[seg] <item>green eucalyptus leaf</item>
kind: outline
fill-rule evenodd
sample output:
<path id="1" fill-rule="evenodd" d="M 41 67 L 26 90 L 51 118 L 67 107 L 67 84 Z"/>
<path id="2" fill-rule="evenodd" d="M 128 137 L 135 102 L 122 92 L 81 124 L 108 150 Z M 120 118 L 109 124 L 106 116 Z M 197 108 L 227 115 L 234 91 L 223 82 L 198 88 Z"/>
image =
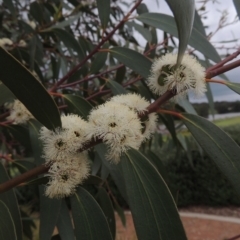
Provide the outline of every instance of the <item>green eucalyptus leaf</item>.
<path id="1" fill-rule="evenodd" d="M 186 99 L 182 98 L 183 99 L 178 100 L 177 104 L 184 108 L 187 113 L 189 113 L 197 115 L 197 112 L 196 111 L 190 102 Z"/>
<path id="2" fill-rule="evenodd" d="M 113 57 L 117 59 L 131 69 L 142 76 L 142 77 L 146 78 L 149 76 L 150 72 L 151 65 L 151 61 L 147 58 L 141 54 L 131 49 L 122 47 L 113 47 L 115 48 L 111 48 L 109 51 Z"/>
<path id="3" fill-rule="evenodd" d="M 183 0 L 179 1 L 173 0 L 166 0 L 172 11 L 177 25 L 178 32 L 179 44 L 177 62 L 177 66 L 180 66 L 181 62 L 187 46 L 191 33 L 193 24 L 195 9 L 195 1 L 193 0 Z"/>
<path id="4" fill-rule="evenodd" d="M 45 187 L 43 186 L 39 186 L 40 191 L 40 224 L 39 235 L 40 240 L 46 240 L 51 239 L 54 229 L 57 223 L 60 212 L 61 207 L 62 199 L 51 199 L 47 197 L 44 195 Z"/>
<path id="5" fill-rule="evenodd" d="M 14 189 L 11 189 L 7 191 L 0 194 L 0 202 L 2 203 L 0 206 L 0 216 L 1 221 L 0 226 L 0 232 L 1 232 L 0 236 L 3 236 L 4 236 L 3 231 L 3 227 L 5 226 L 6 234 L 9 234 L 8 231 L 13 225 L 14 227 L 14 232 L 11 234 L 15 233 L 18 238 L 2 238 L 0 237 L 0 239 L 11 239 L 16 240 L 14 239 L 21 240 L 22 238 L 22 226 L 18 204 Z M 9 181 L 9 177 L 3 165 L 0 162 L 0 184 Z M 6 209 L 7 209 L 9 213 L 9 217 L 6 213 Z M 10 217 L 12 220 L 12 224 L 10 224 Z M 4 225 L 8 223 L 11 225 L 6 225 Z"/>
<path id="6" fill-rule="evenodd" d="M 77 13 L 77 14 L 70 17 L 68 19 L 57 23 L 50 28 L 46 29 L 44 29 L 44 31 L 48 31 L 48 30 L 56 28 L 64 28 L 70 25 L 75 21 L 78 19 L 79 19 L 80 15 L 81 17 L 83 13 L 81 12 Z"/>
<path id="7" fill-rule="evenodd" d="M 20 211 L 22 220 L 23 228 L 23 232 L 26 237 L 31 240 L 32 238 L 33 240 L 33 234 L 34 232 L 32 228 L 36 229 L 36 226 L 32 218 L 27 214 L 23 211 L 22 210 Z"/>
<path id="8" fill-rule="evenodd" d="M 149 25 L 167 32 L 172 35 L 176 37 L 178 37 L 178 33 L 175 21 L 173 17 L 171 16 L 159 13 L 145 13 L 138 16 L 137 19 L 142 22 Z M 191 36 L 189 40 L 189 45 L 190 45 L 215 62 L 219 62 L 221 59 L 215 48 L 213 46 L 208 40 L 205 35 L 204 35 L 194 27 L 193 27 Z"/>
<path id="9" fill-rule="evenodd" d="M 98 192 L 96 196 L 96 200 L 97 200 L 104 213 L 108 223 L 113 239 L 115 239 L 116 233 L 116 223 L 115 218 L 114 211 L 111 200 L 105 189 L 101 187 L 99 187 L 98 190 Z"/>
<path id="10" fill-rule="evenodd" d="M 206 97 L 207 97 L 210 109 L 210 113 L 214 116 L 215 109 L 214 106 L 214 101 L 212 91 L 210 87 L 210 84 L 208 83 L 206 83 L 207 92 L 206 93 Z"/>
<path id="11" fill-rule="evenodd" d="M 67 102 L 67 104 L 72 113 L 73 113 L 77 114 L 81 116 L 85 119 L 87 119 L 88 115 L 92 108 L 92 105 L 87 101 L 83 98 L 79 96 L 68 94 L 64 94 L 63 96 L 64 98 Z"/>
<path id="12" fill-rule="evenodd" d="M 13 14 L 14 18 L 16 14 L 16 9 L 15 8 L 12 0 L 3 0 L 4 5 L 8 8 L 10 13 Z"/>
<path id="13" fill-rule="evenodd" d="M 109 0 L 96 0 L 97 4 L 98 11 L 100 20 L 101 20 L 101 25 L 103 29 L 106 29 L 107 26 L 109 21 L 110 13 L 111 10 L 110 5 L 111 1 Z"/>
<path id="14" fill-rule="evenodd" d="M 240 21 L 240 0 L 233 0 L 234 5 L 236 9 L 239 19 Z"/>
<path id="15" fill-rule="evenodd" d="M 106 219 L 100 207 L 97 203 L 95 199 L 86 190 L 81 187 L 79 187 L 75 195 L 71 197 L 71 203 L 73 219 L 75 228 L 76 240 L 86 239 L 89 240 L 94 240 L 98 239 L 111 240 L 113 239 Z"/>
<path id="16" fill-rule="evenodd" d="M 49 179 L 49 177 L 45 176 L 44 177 L 40 177 L 36 179 L 30 181 L 26 183 L 24 184 L 26 185 L 39 185 L 43 184 L 46 185 L 48 183 Z"/>
<path id="17" fill-rule="evenodd" d="M 128 22 L 124 25 L 127 25 L 131 27 L 135 27 L 133 28 L 138 32 L 145 38 L 147 42 L 151 42 L 152 40 L 152 35 L 150 31 L 146 28 L 145 28 L 141 25 L 134 22 Z"/>
<path id="18" fill-rule="evenodd" d="M 86 55 L 85 51 L 79 43 L 75 38 L 74 35 L 71 34 L 65 30 L 60 28 L 55 28 L 51 30 L 56 34 L 59 39 L 59 40 L 63 42 L 67 48 L 71 50 L 71 49 L 77 52 L 78 58 L 80 61 L 83 60 Z"/>
<path id="19" fill-rule="evenodd" d="M 95 146 L 95 149 L 101 159 L 102 163 L 109 169 L 110 174 L 118 188 L 122 196 L 125 200 L 127 203 L 127 196 L 124 182 L 123 177 L 121 173 L 119 168 L 114 164 L 110 163 L 107 159 L 106 161 L 106 155 L 107 149 L 106 145 L 101 143 Z"/>
<path id="20" fill-rule="evenodd" d="M 126 94 L 127 92 L 125 88 L 117 82 L 112 80 L 108 80 L 107 86 L 111 89 L 113 94 L 115 95 L 122 94 Z"/>
<path id="21" fill-rule="evenodd" d="M 228 179 L 236 190 L 240 197 L 240 164 L 239 160 L 240 148 L 235 141 L 231 138 L 223 131 L 214 124 L 204 118 L 195 115 L 187 114 L 181 114 L 181 117 L 184 123 L 199 144 L 203 149 L 215 163 L 217 166 Z"/>
<path id="22" fill-rule="evenodd" d="M 232 90 L 237 93 L 240 94 L 240 84 L 239 83 L 229 82 L 230 81 L 225 81 L 225 85 Z"/>
<path id="23" fill-rule="evenodd" d="M 63 200 L 62 202 L 60 211 L 59 216 L 57 222 L 57 226 L 61 240 L 75 240 L 74 231 L 72 222 L 68 207 L 67 206 L 66 201 Z"/>
<path id="24" fill-rule="evenodd" d="M 36 80 L 34 76 L 16 59 L 4 49 L 0 48 L 0 62 L 2 69 L 6 69 L 4 71 L 0 71 L 0 79 L 12 92 L 26 107 L 38 121 L 42 123 L 46 127 L 50 129 L 54 129 L 61 126 L 61 121 L 59 112 L 57 107 L 54 101 L 40 82 Z"/>
<path id="25" fill-rule="evenodd" d="M 11 91 L 0 81 L 0 105 L 4 104 L 5 103 L 14 99 L 15 97 Z"/>
<path id="26" fill-rule="evenodd" d="M 100 52 L 96 54 L 95 57 L 95 58 L 91 65 L 90 72 L 94 74 L 96 73 L 103 68 L 107 59 L 107 57 L 108 53 L 106 52 Z"/>
<path id="27" fill-rule="evenodd" d="M 9 125 L 8 124 L 7 129 L 11 134 L 13 137 L 14 138 L 18 141 L 25 147 L 28 149 L 32 148 L 31 147 L 31 144 L 30 139 L 28 134 L 28 130 L 25 126 L 15 125 Z"/>
<path id="28" fill-rule="evenodd" d="M 41 4 L 36 1 L 35 1 L 31 3 L 30 6 L 30 13 L 33 18 L 41 25 L 43 22 L 43 8 L 42 4 Z"/>
<path id="29" fill-rule="evenodd" d="M 118 68 L 116 72 L 116 74 L 115 81 L 121 84 L 123 81 L 126 74 L 126 67 L 124 66 L 119 68 Z"/>
<path id="30" fill-rule="evenodd" d="M 128 197 L 128 202 L 131 210 L 136 231 L 139 240 L 144 240 L 148 239 L 155 240 L 167 240 L 180 239 L 182 240 L 187 239 L 179 216 L 178 211 L 172 196 L 166 184 L 161 176 L 156 169 L 147 158 L 135 149 L 131 149 L 126 153 L 124 158 L 122 158 L 119 164 L 122 169 Z"/>
<path id="31" fill-rule="evenodd" d="M 2 240 L 16 240 L 18 239 L 15 227 L 13 220 L 13 218 L 8 207 L 7 206 L 1 199 L 0 201 L 0 217 L 1 215 L 0 222 L 0 236 Z"/>

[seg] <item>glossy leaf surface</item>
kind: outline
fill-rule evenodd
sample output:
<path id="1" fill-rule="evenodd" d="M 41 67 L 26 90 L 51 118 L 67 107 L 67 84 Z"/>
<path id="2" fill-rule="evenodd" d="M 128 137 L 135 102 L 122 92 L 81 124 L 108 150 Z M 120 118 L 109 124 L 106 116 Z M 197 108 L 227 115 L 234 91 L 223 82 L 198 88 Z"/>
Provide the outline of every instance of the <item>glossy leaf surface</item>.
<path id="1" fill-rule="evenodd" d="M 139 240 L 151 239 L 152 240 L 170 240 L 177 239 L 182 240 L 187 239 L 173 198 L 168 188 L 163 179 L 156 169 L 145 156 L 136 150 L 132 149 L 125 154 L 125 158 L 121 159 L 122 174 L 123 174 L 130 207 L 132 213 L 137 235 Z"/>
<path id="2" fill-rule="evenodd" d="M 199 144 L 203 149 L 215 163 L 217 166 L 224 174 L 229 180 L 233 186 L 236 190 L 240 197 L 240 163 L 239 161 L 240 147 L 228 135 L 214 124 L 204 118 L 195 115 L 187 114 L 182 114 L 182 119 L 184 123 Z"/>
<path id="3" fill-rule="evenodd" d="M 2 69 L 11 69 L 11 71 L 0 71 L 0 79 L 12 92 L 26 107 L 33 115 L 36 119 L 49 129 L 53 129 L 61 126 L 60 114 L 56 105 L 54 101 L 43 86 L 19 61 L 6 51 L 0 48 L 0 63 Z"/>
<path id="4" fill-rule="evenodd" d="M 73 218 L 74 223 L 75 227 L 76 240 L 86 239 L 91 240 L 101 239 L 108 240 L 112 240 L 112 236 L 106 219 L 100 207 L 97 203 L 95 199 L 86 190 L 81 187 L 79 187 L 75 195 L 71 197 L 71 203 Z"/>

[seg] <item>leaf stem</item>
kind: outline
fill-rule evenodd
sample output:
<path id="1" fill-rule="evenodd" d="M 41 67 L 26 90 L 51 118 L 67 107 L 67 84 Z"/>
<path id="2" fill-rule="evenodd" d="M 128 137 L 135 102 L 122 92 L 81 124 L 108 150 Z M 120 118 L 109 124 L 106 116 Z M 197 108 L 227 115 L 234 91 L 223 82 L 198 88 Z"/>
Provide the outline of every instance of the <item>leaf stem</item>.
<path id="1" fill-rule="evenodd" d="M 21 183 L 29 180 L 34 177 L 47 172 L 49 168 L 50 167 L 48 167 L 44 165 L 40 165 L 12 179 L 4 183 L 0 184 L 0 193 L 2 193 L 9 190 L 14 187 L 15 187 Z"/>
<path id="2" fill-rule="evenodd" d="M 212 79 L 207 79 L 206 77 L 205 81 L 208 82 L 217 83 L 226 85 L 225 81 L 224 80 Z"/>
<path id="3" fill-rule="evenodd" d="M 169 114 L 175 116 L 179 118 L 183 118 L 182 114 L 177 112 L 171 111 L 169 110 L 159 109 L 155 112 Z"/>

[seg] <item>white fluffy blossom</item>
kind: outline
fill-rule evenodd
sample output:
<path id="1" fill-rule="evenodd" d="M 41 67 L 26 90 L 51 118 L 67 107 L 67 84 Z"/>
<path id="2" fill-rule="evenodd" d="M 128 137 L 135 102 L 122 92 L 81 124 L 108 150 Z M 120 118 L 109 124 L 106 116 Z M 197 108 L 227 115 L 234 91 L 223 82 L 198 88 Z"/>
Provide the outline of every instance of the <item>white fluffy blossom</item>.
<path id="1" fill-rule="evenodd" d="M 61 117 L 62 123 L 62 128 L 68 130 L 68 134 L 71 140 L 70 139 L 71 144 L 71 148 L 70 146 L 71 151 L 76 151 L 81 148 L 89 141 L 89 137 L 87 135 L 89 127 L 89 123 L 87 122 L 77 115 L 73 114 L 68 114 L 70 115 L 63 116 Z"/>
<path id="2" fill-rule="evenodd" d="M 10 121 L 13 121 L 14 124 L 23 124 L 25 123 L 32 118 L 34 118 L 30 112 L 27 109 L 19 100 L 15 100 L 13 103 L 8 105 L 10 110 L 10 115 L 6 118 Z"/>
<path id="3" fill-rule="evenodd" d="M 31 28 L 35 30 L 36 28 L 36 23 L 33 21 L 27 21 L 27 23 Z"/>
<path id="4" fill-rule="evenodd" d="M 26 47 L 27 45 L 27 44 L 24 40 L 20 40 L 18 44 L 19 47 Z"/>
<path id="5" fill-rule="evenodd" d="M 50 181 L 48 183 L 46 188 L 45 195 L 51 198 L 61 198 L 69 196 L 75 192 L 76 187 L 80 184 L 89 176 L 90 168 L 89 161 L 86 153 L 80 153 L 73 156 L 70 156 L 63 161 L 58 162 L 54 162 L 51 166 L 48 173 L 49 174 L 45 174 L 50 177 Z"/>
<path id="6" fill-rule="evenodd" d="M 107 144 L 108 148 L 108 153 L 106 157 L 110 160 L 116 163 L 118 162 L 121 154 L 126 151 L 131 147 L 137 149 L 138 149 L 143 139 L 141 132 L 142 126 L 137 114 L 126 106 L 122 104 L 112 102 L 108 102 L 92 110 L 89 116 L 89 123 L 92 125 L 89 129 L 89 136 L 103 139 L 103 142 Z"/>
<path id="7" fill-rule="evenodd" d="M 167 54 L 160 58 L 155 60 L 152 66 L 151 75 L 148 79 L 148 85 L 153 92 L 160 95 L 164 94 L 168 90 L 175 89 L 177 93 L 176 97 L 180 97 L 186 95 L 187 90 L 191 90 L 198 96 L 202 95 L 206 91 L 205 76 L 205 70 L 193 56 L 185 54 L 182 61 L 180 66 L 176 70 L 175 67 L 177 59 L 177 55 L 173 54 Z"/>
<path id="8" fill-rule="evenodd" d="M 5 48 L 3 49 L 8 49 L 9 47 L 13 45 L 12 39 L 11 41 L 9 38 L 1 38 L 0 41 L 0 47 Z"/>
<path id="9" fill-rule="evenodd" d="M 88 127 L 88 123 L 78 116 L 73 114 L 61 117 L 62 123 L 62 128 L 56 129 L 55 132 L 44 127 L 41 128 L 40 133 L 40 138 L 43 142 L 43 147 L 44 155 L 43 155 L 47 162 L 61 161 L 66 158 L 77 153 L 78 150 L 83 147 L 88 140 L 86 130 Z"/>
<path id="10" fill-rule="evenodd" d="M 150 102 L 145 99 L 138 94 L 132 93 L 128 93 L 130 94 L 117 95 L 111 98 L 110 101 L 113 102 L 122 104 L 128 107 L 132 110 L 133 110 L 138 114 L 146 113 L 148 111 L 147 108 L 150 104 Z M 157 116 L 155 113 L 152 113 L 147 116 L 145 122 L 143 119 L 142 122 L 142 128 L 143 126 L 142 132 L 145 139 L 146 139 L 150 138 L 151 134 L 156 130 Z"/>

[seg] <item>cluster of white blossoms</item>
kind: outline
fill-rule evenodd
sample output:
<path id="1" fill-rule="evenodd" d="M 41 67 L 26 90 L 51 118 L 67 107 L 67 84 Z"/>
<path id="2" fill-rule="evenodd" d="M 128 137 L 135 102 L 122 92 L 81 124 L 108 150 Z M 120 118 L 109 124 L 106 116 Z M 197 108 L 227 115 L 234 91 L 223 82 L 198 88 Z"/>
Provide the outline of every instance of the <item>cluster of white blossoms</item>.
<path id="1" fill-rule="evenodd" d="M 62 128 L 57 129 L 54 131 L 49 130 L 44 127 L 41 128 L 40 133 L 40 138 L 43 142 L 43 156 L 50 167 L 48 174 L 47 175 L 51 178 L 47 185 L 45 195 L 51 198 L 60 198 L 68 196 L 72 194 L 75 190 L 77 186 L 83 182 L 89 175 L 90 163 L 86 152 L 78 152 L 88 141 L 87 135 L 88 123 L 78 116 L 73 114 L 61 117 L 62 123 Z"/>
<path id="2" fill-rule="evenodd" d="M 13 121 L 13 124 L 23 124 L 27 122 L 29 120 L 35 117 L 33 117 L 33 116 L 28 110 L 19 100 L 15 100 L 14 102 L 6 105 L 5 106 L 10 109 L 10 114 L 7 118 L 7 120 L 12 121 Z"/>
<path id="3" fill-rule="evenodd" d="M 3 47 L 1 48 L 7 49 L 13 45 L 12 39 L 11 41 L 9 38 L 1 38 L 0 41 L 0 47 Z"/>
<path id="4" fill-rule="evenodd" d="M 112 98 L 104 104 L 99 106 L 91 111 L 89 118 L 89 124 L 91 124 L 88 135 L 94 138 L 101 138 L 108 147 L 108 152 L 106 158 L 114 163 L 118 163 L 120 159 L 121 154 L 127 151 L 130 147 L 135 149 L 139 149 L 140 145 L 145 139 L 149 138 L 151 134 L 155 131 L 157 117 L 155 113 L 149 115 L 145 121 L 140 120 L 139 114 L 143 113 L 147 111 L 147 107 L 150 103 L 140 96 L 136 94 L 128 94 L 124 95 L 119 95 Z"/>
<path id="5" fill-rule="evenodd" d="M 40 133 L 40 138 L 43 143 L 43 156 L 50 169 L 47 175 L 51 178 L 47 185 L 45 194 L 51 198 L 60 198 L 68 196 L 75 192 L 76 187 L 84 181 L 89 175 L 90 166 L 86 151 L 80 152 L 91 140 L 101 139 L 108 147 L 106 159 L 116 164 L 118 163 L 122 154 L 130 148 L 138 149 L 143 141 L 149 138 L 151 134 L 155 131 L 157 121 L 157 117 L 155 113 L 150 114 L 142 120 L 142 116 L 147 115 L 147 108 L 150 104 L 147 100 L 136 94 L 128 94 L 124 95 L 119 95 L 112 98 L 104 104 L 98 106 L 91 111 L 88 117 L 88 122 L 78 116 L 73 114 L 61 117 L 62 127 L 52 131 L 42 126 Z"/>
<path id="6" fill-rule="evenodd" d="M 198 96 L 202 95 L 206 90 L 205 75 L 205 70 L 195 58 L 191 55 L 185 54 L 181 63 L 179 67 L 175 67 L 177 59 L 177 55 L 169 53 L 158 59 L 156 59 L 153 63 L 151 71 L 151 75 L 148 79 L 148 85 L 151 90 L 156 94 L 160 95 L 164 94 L 167 90 L 176 90 L 176 98 L 178 98 L 186 95 L 189 89 L 192 91 Z"/>

